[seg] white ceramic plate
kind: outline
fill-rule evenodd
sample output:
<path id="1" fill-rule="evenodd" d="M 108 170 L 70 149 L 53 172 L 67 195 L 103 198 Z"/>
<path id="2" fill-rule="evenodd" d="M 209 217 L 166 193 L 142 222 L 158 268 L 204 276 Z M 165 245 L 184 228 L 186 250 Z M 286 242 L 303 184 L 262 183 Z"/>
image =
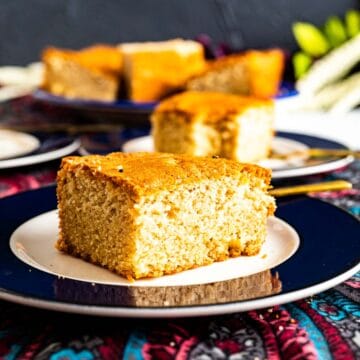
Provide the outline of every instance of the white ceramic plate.
<path id="1" fill-rule="evenodd" d="M 18 157 L 10 158 L 0 159 L 0 169 L 6 169 L 37 164 L 61 158 L 61 157 L 69 155 L 76 151 L 80 146 L 80 139 L 74 139 L 71 137 L 59 135 L 60 136 L 49 136 L 47 139 L 46 137 L 40 140 L 40 144 L 37 148 L 33 149 L 34 153 L 18 155 Z M 1 139 L 0 141 L 0 154 L 1 152 Z"/>
<path id="2" fill-rule="evenodd" d="M 290 156 L 284 159 L 269 158 L 258 163 L 259 165 L 273 169 L 272 176 L 273 179 L 277 179 L 315 174 L 334 170 L 345 166 L 354 160 L 351 156 L 339 158 L 315 159 L 309 159 L 303 156 Z M 308 135 L 281 132 L 274 138 L 272 146 L 272 152 L 276 154 L 287 155 L 305 150 L 309 147 L 340 148 L 346 148 L 341 144 L 330 140 Z M 143 136 L 128 141 L 124 143 L 122 148 L 124 152 L 154 152 L 153 141 L 152 136 Z"/>
<path id="3" fill-rule="evenodd" d="M 286 155 L 290 153 L 305 151 L 308 147 L 304 144 L 294 140 L 278 137 L 276 137 L 273 142 L 272 151 L 277 154 Z M 151 136 L 145 136 L 130 140 L 123 145 L 123 152 L 154 152 L 153 140 Z M 303 162 L 303 157 L 296 156 L 289 159 L 284 160 L 276 159 L 268 159 L 261 161 L 260 165 L 274 169 L 278 169 L 285 168 L 289 166 L 301 165 Z"/>
<path id="4" fill-rule="evenodd" d="M 10 130 L 0 129 L 0 160 L 12 158 L 17 156 L 21 156 L 32 152 L 38 148 L 41 142 L 34 136 L 26 133 Z"/>
<path id="5" fill-rule="evenodd" d="M 43 77 L 43 65 L 40 63 L 33 63 L 26 67 L 14 66 L 8 66 L 0 67 L 0 83 L 2 86 L 0 89 L 0 102 L 6 101 L 30 94 L 41 84 Z"/>
<path id="6" fill-rule="evenodd" d="M 282 263 L 294 254 L 299 245 L 299 237 L 294 229 L 285 222 L 275 217 L 269 218 L 267 227 L 268 235 L 259 255 L 253 256 L 243 256 L 235 258 L 175 274 L 152 279 L 139 280 L 132 282 L 107 270 L 84 261 L 57 251 L 54 246 L 58 236 L 58 220 L 57 211 L 55 210 L 35 217 L 20 226 L 11 236 L 10 245 L 12 251 L 22 261 L 40 270 L 65 278 L 84 281 L 98 284 L 153 287 L 158 286 L 182 286 L 202 284 L 223 281 L 251 275 L 274 267 Z"/>

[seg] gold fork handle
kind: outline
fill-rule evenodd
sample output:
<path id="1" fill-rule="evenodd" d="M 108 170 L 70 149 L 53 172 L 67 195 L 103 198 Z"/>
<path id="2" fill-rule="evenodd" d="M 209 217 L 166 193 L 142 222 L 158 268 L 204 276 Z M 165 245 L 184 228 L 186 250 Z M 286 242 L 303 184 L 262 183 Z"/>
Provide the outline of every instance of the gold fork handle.
<path id="1" fill-rule="evenodd" d="M 269 191 L 270 194 L 276 197 L 286 196 L 293 195 L 304 194 L 312 192 L 331 191 L 347 189 L 351 189 L 353 185 L 349 182 L 344 180 L 337 180 L 333 181 L 329 181 L 318 183 L 303 185 L 299 185 L 286 187 L 274 188 Z"/>
<path id="2" fill-rule="evenodd" d="M 310 148 L 299 151 L 289 152 L 291 153 L 279 154 L 277 153 L 271 154 L 271 158 L 276 159 L 289 159 L 293 157 L 307 157 L 314 158 L 335 157 L 339 157 L 352 156 L 357 159 L 360 159 L 360 151 L 351 150 L 347 149 L 330 149 L 314 148 Z"/>
<path id="3" fill-rule="evenodd" d="M 360 151 L 351 150 L 347 149 L 328 149 L 314 148 L 310 148 L 307 152 L 308 155 L 312 157 L 317 157 L 334 156 L 339 157 L 348 156 L 350 155 L 358 159 L 360 159 Z"/>

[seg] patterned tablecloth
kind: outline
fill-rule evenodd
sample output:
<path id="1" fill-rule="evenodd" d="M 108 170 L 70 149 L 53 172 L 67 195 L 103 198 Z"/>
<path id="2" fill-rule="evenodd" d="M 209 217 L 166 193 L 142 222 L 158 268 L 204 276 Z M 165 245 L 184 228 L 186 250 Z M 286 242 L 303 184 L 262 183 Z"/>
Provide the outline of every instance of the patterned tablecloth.
<path id="1" fill-rule="evenodd" d="M 310 298 L 272 308 L 222 316 L 185 319 L 141 320 L 114 318 L 101 318 L 64 314 L 30 308 L 6 302 L 0 300 L 0 359 L 43 359 L 60 360 L 118 359 L 122 358 L 133 359 L 285 359 L 360 359 L 360 272 L 339 286 Z M 25 190 L 37 188 L 54 181 L 58 161 L 32 167 L 0 172 L 0 198 Z M 328 178 L 340 178 L 352 181 L 355 189 L 332 193 L 322 193 L 317 195 L 328 201 L 345 209 L 360 218 L 360 161 L 356 161 L 347 168 L 324 176 Z"/>

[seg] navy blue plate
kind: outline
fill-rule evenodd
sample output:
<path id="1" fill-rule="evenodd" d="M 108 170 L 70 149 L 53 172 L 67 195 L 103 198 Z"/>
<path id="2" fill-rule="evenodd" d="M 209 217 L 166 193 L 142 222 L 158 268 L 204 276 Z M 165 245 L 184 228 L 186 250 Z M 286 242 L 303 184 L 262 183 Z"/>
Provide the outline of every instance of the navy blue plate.
<path id="1" fill-rule="evenodd" d="M 106 101 L 101 101 L 77 99 L 71 99 L 60 96 L 57 96 L 38 88 L 33 94 L 34 99 L 51 104 L 59 106 L 70 107 L 76 109 L 99 110 L 108 111 L 136 113 L 149 113 L 154 109 L 158 102 L 136 102 L 128 100 Z M 297 92 L 292 84 L 284 82 L 279 90 L 279 93 L 276 98 L 281 99 L 296 96 Z"/>
<path id="2" fill-rule="evenodd" d="M 95 121 L 95 123 L 101 122 L 101 124 L 107 123 L 114 124 L 112 123 L 121 124 L 127 126 L 149 126 L 149 116 L 159 102 L 136 102 L 124 99 L 115 101 L 100 101 L 77 99 L 69 99 L 61 96 L 57 96 L 43 90 L 39 89 L 33 92 L 32 97 L 35 101 L 54 108 L 65 109 L 69 110 L 72 114 L 71 118 L 76 119 L 75 123 L 78 125 L 85 121 Z M 281 88 L 277 98 L 282 99 L 295 96 L 296 92 L 291 84 L 285 84 Z"/>
<path id="3" fill-rule="evenodd" d="M 20 156 L 7 159 L 0 160 L 0 169 L 6 169 L 37 164 L 61 158 L 61 157 L 69 155 L 75 152 L 80 146 L 80 140 L 73 136 L 65 134 L 52 134 L 37 132 L 32 134 L 40 141 L 40 146 L 34 151 L 25 155 Z"/>
<path id="4" fill-rule="evenodd" d="M 296 166 L 290 166 L 273 170 L 273 180 L 276 180 L 286 178 L 291 178 L 328 172 L 344 167 L 349 164 L 354 160 L 352 156 L 335 157 L 334 155 L 322 158 L 309 158 L 304 160 L 303 164 Z M 305 145 L 310 148 L 335 149 L 346 149 L 346 146 L 336 141 L 316 136 L 302 134 L 298 133 L 282 132 L 276 132 L 276 136 L 279 137 L 296 141 Z"/>
<path id="5" fill-rule="evenodd" d="M 350 214 L 334 206 L 316 199 L 306 197 L 285 199 L 278 202 L 277 217 L 281 218 L 294 227 L 300 236 L 301 242 L 298 250 L 289 260 L 272 270 L 279 273 L 282 284 L 282 291 L 278 294 L 250 300 L 213 302 L 205 305 L 193 303 L 185 306 L 162 306 L 143 306 L 141 300 L 154 294 L 142 287 L 141 294 L 134 294 L 127 286 L 102 285 L 61 278 L 33 268 L 19 260 L 9 249 L 9 239 L 14 230 L 23 223 L 33 217 L 56 208 L 55 186 L 51 186 L 19 194 L 0 200 L 0 217 L 1 221 L 0 240 L 0 298 L 27 305 L 62 311 L 95 315 L 141 317 L 195 316 L 228 313 L 270 306 L 296 300 L 330 288 L 345 280 L 360 269 L 360 222 Z"/>
<path id="6" fill-rule="evenodd" d="M 128 100 L 106 101 L 87 100 L 79 99 L 70 99 L 63 97 L 54 95 L 50 93 L 43 90 L 37 89 L 33 94 L 34 99 L 46 102 L 50 104 L 61 106 L 76 108 L 81 108 L 103 110 L 124 111 L 143 112 L 149 113 L 153 110 L 157 103 L 158 102 L 135 102 Z"/>

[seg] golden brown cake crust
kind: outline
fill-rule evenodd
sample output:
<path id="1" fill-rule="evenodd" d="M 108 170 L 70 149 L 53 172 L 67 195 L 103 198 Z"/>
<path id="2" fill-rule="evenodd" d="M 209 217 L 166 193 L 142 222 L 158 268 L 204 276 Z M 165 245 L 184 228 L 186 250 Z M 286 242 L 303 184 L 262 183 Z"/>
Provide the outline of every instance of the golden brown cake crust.
<path id="1" fill-rule="evenodd" d="M 215 91 L 254 96 L 260 98 L 270 98 L 277 95 L 283 72 L 285 60 L 283 51 L 277 48 L 265 50 L 250 50 L 237 54 L 228 55 L 217 59 L 208 61 L 202 73 L 191 78 L 187 85 L 187 89 Z"/>
<path id="2" fill-rule="evenodd" d="M 246 53 L 247 63 L 249 74 L 250 86 L 252 95 L 263 98 L 272 97 L 276 96 L 277 92 L 278 92 L 284 68 L 285 58 L 283 51 L 279 49 L 271 49 L 266 51 L 254 50 L 250 50 Z"/>
<path id="3" fill-rule="evenodd" d="M 245 66 L 246 59 L 246 55 L 245 53 L 243 54 L 234 54 L 222 57 L 215 60 L 211 60 L 207 62 L 207 65 L 203 73 L 205 73 L 209 71 L 216 71 L 221 69 L 225 67 L 241 63 L 244 63 Z"/>
<path id="4" fill-rule="evenodd" d="M 75 51 L 76 50 L 61 49 L 52 47 L 45 49 L 42 55 L 42 59 L 44 66 L 44 73 L 42 85 L 43 89 L 55 95 L 73 99 L 74 98 L 90 100 L 111 101 L 116 100 L 121 85 L 120 78 L 122 70 L 122 55 L 117 48 L 105 45 L 95 45 L 91 47 Z"/>
<path id="5" fill-rule="evenodd" d="M 124 54 L 124 74 L 125 82 L 128 87 L 128 96 L 130 100 L 142 102 L 156 101 L 177 91 L 183 87 L 190 77 L 197 75 L 203 70 L 206 64 L 202 45 L 192 40 L 174 39 L 166 41 L 119 44 L 119 50 Z"/>
<path id="6" fill-rule="evenodd" d="M 111 77 L 118 76 L 122 69 L 122 55 L 116 47 L 100 44 L 79 50 L 62 49 L 53 47 L 46 48 L 43 52 L 42 57 L 43 62 L 46 64 L 53 59 L 57 57 L 66 60 L 71 60 L 92 71 L 106 75 Z"/>
<path id="7" fill-rule="evenodd" d="M 261 99 L 230 94 L 202 91 L 187 91 L 166 99 L 159 104 L 155 110 L 154 115 L 169 112 L 174 113 L 180 113 L 186 116 L 186 121 L 217 122 L 230 115 L 238 115 L 251 108 L 258 107 L 273 107 L 273 101 L 269 99 Z"/>
<path id="8" fill-rule="evenodd" d="M 123 187 L 135 200 L 142 196 L 154 194 L 164 189 L 170 190 L 175 189 L 180 185 L 185 184 L 197 183 L 202 180 L 215 179 L 227 176 L 234 177 L 241 176 L 241 173 L 246 172 L 256 177 L 264 179 L 265 183 L 269 186 L 271 177 L 271 170 L 263 168 L 257 165 L 240 163 L 236 161 L 220 158 L 195 157 L 186 155 L 179 155 L 163 153 L 124 153 L 118 152 L 104 156 L 96 155 L 82 156 L 84 157 L 74 156 L 66 157 L 62 159 L 61 169 L 58 174 L 58 181 L 62 176 L 63 172 L 71 171 L 75 171 L 79 168 L 89 170 L 95 177 L 107 179 L 118 185 Z"/>

